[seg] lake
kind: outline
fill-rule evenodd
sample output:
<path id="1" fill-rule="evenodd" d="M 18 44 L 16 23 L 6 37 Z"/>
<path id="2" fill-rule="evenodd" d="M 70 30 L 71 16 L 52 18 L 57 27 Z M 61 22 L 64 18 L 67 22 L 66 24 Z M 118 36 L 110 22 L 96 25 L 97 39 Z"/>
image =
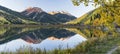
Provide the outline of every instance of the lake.
<path id="1" fill-rule="evenodd" d="M 0 29 L 0 51 L 16 51 L 16 50 L 21 48 L 22 47 L 30 47 L 35 48 L 33 49 L 39 48 L 43 50 L 44 49 L 48 50 L 52 50 L 60 47 L 63 49 L 68 48 L 72 48 L 76 46 L 78 44 L 82 42 L 88 40 L 82 36 L 81 35 L 74 32 L 70 31 L 65 28 L 22 28 L 24 27 L 20 28 L 22 27 L 17 28 L 19 27 L 15 27 L 9 28 L 7 27 L 3 28 L 5 27 L 0 27 L 1 31 Z"/>
<path id="2" fill-rule="evenodd" d="M 28 47 L 30 47 L 34 49 L 40 49 L 44 50 L 44 49 L 48 50 L 52 50 L 60 48 L 63 49 L 72 48 L 76 47 L 76 46 L 81 44 L 81 43 L 93 38 L 100 37 L 98 38 L 103 38 L 107 36 L 114 36 L 119 34 L 120 30 L 118 29 L 114 31 L 109 31 L 105 29 L 97 28 L 96 29 L 94 28 L 88 29 L 90 28 L 42 28 L 26 27 L 0 27 L 0 49 L 1 53 L 3 51 L 7 52 L 8 51 L 15 51 L 21 48 Z"/>

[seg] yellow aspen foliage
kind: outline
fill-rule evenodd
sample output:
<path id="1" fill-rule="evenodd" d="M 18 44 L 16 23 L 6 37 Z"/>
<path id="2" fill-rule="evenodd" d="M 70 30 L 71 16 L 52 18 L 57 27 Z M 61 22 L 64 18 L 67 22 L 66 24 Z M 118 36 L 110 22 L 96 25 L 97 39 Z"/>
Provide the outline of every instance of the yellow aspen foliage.
<path id="1" fill-rule="evenodd" d="M 96 29 L 94 29 L 93 32 L 94 35 L 98 37 L 103 37 L 107 34 L 105 33 L 104 35 L 104 32 L 100 30 Z"/>
<path id="2" fill-rule="evenodd" d="M 119 27 L 120 25 L 120 16 L 116 16 L 115 21 L 115 22 Z"/>
<path id="3" fill-rule="evenodd" d="M 100 24 L 100 20 L 98 18 L 94 20 L 93 25 L 94 26 L 99 26 Z"/>

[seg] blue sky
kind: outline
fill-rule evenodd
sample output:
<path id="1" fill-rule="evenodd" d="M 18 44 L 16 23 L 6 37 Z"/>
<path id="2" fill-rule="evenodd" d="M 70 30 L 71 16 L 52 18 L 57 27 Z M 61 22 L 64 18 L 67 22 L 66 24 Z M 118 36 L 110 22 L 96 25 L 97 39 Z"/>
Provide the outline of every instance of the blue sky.
<path id="1" fill-rule="evenodd" d="M 82 3 L 79 7 L 78 5 L 77 7 L 72 4 L 71 0 L 0 0 L 0 5 L 4 6 L 13 10 L 20 12 L 24 10 L 29 7 L 39 7 L 43 9 L 43 10 L 47 12 L 54 11 L 66 11 L 77 17 L 79 17 L 88 12 L 89 12 L 89 11 L 94 9 L 94 7 L 90 5 L 91 6 L 85 7 Z"/>

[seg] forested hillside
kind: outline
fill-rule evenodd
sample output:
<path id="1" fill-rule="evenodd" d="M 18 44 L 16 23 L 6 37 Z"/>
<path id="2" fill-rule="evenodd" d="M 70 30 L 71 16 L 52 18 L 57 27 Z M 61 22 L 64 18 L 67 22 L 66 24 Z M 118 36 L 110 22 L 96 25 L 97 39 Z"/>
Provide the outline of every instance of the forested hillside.
<path id="1" fill-rule="evenodd" d="M 110 26 L 108 25 L 120 26 L 120 2 L 117 0 L 118 1 L 108 2 L 102 3 L 102 5 L 97 7 L 96 9 L 91 11 L 76 19 L 72 21 L 66 23 L 69 24 L 78 24 L 82 25 L 80 24 L 85 25 L 99 26 Z M 97 1 L 95 2 L 99 2 L 101 1 Z"/>
<path id="2" fill-rule="evenodd" d="M 111 8 L 113 7 L 109 8 L 113 10 L 108 11 L 108 9 L 99 7 L 94 10 L 90 11 L 90 12 L 83 15 L 83 16 L 76 19 L 72 21 L 66 23 L 69 24 L 77 24 L 90 25 L 97 26 L 101 26 L 106 25 L 104 26 L 111 25 L 115 25 L 120 26 L 120 14 L 119 16 L 120 12 L 120 7 Z M 118 13 L 113 13 L 116 12 Z M 116 9 L 117 9 L 117 10 L 116 11 Z"/>
<path id="3" fill-rule="evenodd" d="M 26 19 L 26 17 L 15 11 L 9 9 L 2 6 L 0 6 L 0 24 L 35 24 L 36 22 L 32 21 L 29 19 L 30 20 Z"/>

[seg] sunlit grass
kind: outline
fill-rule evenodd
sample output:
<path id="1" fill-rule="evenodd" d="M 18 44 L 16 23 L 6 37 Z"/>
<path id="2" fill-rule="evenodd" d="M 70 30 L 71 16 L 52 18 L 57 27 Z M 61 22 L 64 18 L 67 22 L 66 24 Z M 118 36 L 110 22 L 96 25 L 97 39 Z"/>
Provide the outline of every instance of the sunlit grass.
<path id="1" fill-rule="evenodd" d="M 111 54 L 120 54 L 120 47 L 118 47 L 117 50 L 116 50 Z"/>

